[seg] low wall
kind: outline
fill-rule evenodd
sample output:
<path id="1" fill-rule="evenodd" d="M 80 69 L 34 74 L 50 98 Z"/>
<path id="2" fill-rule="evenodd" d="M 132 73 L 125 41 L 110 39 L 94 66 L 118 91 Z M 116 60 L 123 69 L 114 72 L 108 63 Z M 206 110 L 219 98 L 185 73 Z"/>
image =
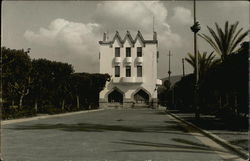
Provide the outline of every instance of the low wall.
<path id="1" fill-rule="evenodd" d="M 99 107 L 104 109 L 107 108 L 143 108 L 147 107 L 152 108 L 158 108 L 158 103 L 157 99 L 153 99 L 147 104 L 141 103 L 137 103 L 133 101 L 131 100 L 133 99 L 124 99 L 123 103 L 119 103 L 115 102 L 112 103 L 108 102 L 104 99 L 99 99 Z"/>

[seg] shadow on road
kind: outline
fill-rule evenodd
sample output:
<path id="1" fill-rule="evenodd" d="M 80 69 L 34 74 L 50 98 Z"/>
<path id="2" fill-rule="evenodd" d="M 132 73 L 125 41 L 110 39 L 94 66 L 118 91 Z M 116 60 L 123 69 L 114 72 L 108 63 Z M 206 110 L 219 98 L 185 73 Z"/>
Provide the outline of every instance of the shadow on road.
<path id="1" fill-rule="evenodd" d="M 173 131 L 180 133 L 186 133 L 187 131 L 186 129 L 178 125 L 177 123 L 168 125 L 154 126 L 138 126 L 118 125 L 110 125 L 104 124 L 84 123 L 79 123 L 77 124 L 43 124 L 23 125 L 17 125 L 13 128 L 7 128 L 5 129 L 20 130 L 45 130 L 56 129 L 66 131 L 72 131 L 95 132 L 114 131 L 133 132 L 152 132 L 165 133 Z"/>

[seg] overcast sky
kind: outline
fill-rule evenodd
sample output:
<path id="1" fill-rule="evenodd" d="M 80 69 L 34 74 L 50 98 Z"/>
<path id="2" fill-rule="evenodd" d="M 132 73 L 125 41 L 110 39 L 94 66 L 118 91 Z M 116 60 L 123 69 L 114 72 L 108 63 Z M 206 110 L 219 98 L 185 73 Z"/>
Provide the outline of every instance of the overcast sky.
<path id="1" fill-rule="evenodd" d="M 172 75 L 177 75 L 182 74 L 182 68 L 181 59 L 187 56 L 187 52 L 193 52 L 193 34 L 190 29 L 193 22 L 193 10 L 192 1 L 122 1 L 120 2 L 110 1 L 27 1 L 2 1 L 2 45 L 10 48 L 23 49 L 31 48 L 30 58 L 44 58 L 58 61 L 67 62 L 73 65 L 76 72 L 99 72 L 98 53 L 98 41 L 102 39 L 103 32 L 108 31 L 111 39 L 116 31 L 120 31 L 122 38 L 127 29 L 131 32 L 134 38 L 137 31 L 141 31 L 145 39 L 152 39 L 153 15 L 155 18 L 155 29 L 158 34 L 159 47 L 160 57 L 158 65 L 158 77 L 162 78 L 167 76 L 168 68 L 168 52 L 170 49 L 172 53 L 171 60 L 172 62 L 171 67 Z M 249 26 L 249 2 L 245 1 L 205 1 L 197 1 L 197 18 L 201 25 L 200 33 L 207 33 L 207 25 L 213 28 L 216 21 L 223 27 L 226 20 L 231 23 L 240 22 L 239 27 L 243 27 L 246 30 Z M 198 42 L 198 49 L 202 51 L 212 52 L 212 48 L 203 40 L 199 37 Z M 190 73 L 194 70 L 185 62 L 186 73 Z"/>

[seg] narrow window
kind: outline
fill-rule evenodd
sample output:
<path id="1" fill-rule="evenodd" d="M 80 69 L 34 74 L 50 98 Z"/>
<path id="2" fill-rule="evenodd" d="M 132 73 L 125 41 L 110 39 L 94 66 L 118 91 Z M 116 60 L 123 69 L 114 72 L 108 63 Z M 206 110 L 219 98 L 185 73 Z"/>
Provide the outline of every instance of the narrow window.
<path id="1" fill-rule="evenodd" d="M 142 77 L 142 66 L 137 66 L 137 77 Z"/>
<path id="2" fill-rule="evenodd" d="M 115 57 L 120 57 L 120 48 L 119 47 L 115 47 Z"/>
<path id="3" fill-rule="evenodd" d="M 131 57 L 131 48 L 127 47 L 126 50 L 126 57 Z"/>
<path id="4" fill-rule="evenodd" d="M 120 66 L 115 66 L 115 77 L 120 77 Z"/>
<path id="5" fill-rule="evenodd" d="M 142 47 L 137 47 L 137 57 L 142 57 Z"/>
<path id="6" fill-rule="evenodd" d="M 131 77 L 131 66 L 126 66 L 126 77 Z"/>

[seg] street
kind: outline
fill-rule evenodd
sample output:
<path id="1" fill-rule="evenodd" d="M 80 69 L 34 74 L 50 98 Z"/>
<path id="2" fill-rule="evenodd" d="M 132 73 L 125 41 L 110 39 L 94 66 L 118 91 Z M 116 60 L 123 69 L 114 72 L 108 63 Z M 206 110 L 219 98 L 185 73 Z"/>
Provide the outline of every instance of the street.
<path id="1" fill-rule="evenodd" d="M 112 109 L 88 113 L 76 114 L 66 116 L 27 121 L 9 124 L 2 126 L 2 148 L 3 158 L 5 161 L 12 160 L 30 160 L 34 161 L 43 160 L 53 161 L 58 160 L 149 160 L 241 160 L 240 158 L 211 140 L 197 132 L 193 129 L 179 122 L 171 116 L 167 114 L 163 110 L 145 109 Z"/>

